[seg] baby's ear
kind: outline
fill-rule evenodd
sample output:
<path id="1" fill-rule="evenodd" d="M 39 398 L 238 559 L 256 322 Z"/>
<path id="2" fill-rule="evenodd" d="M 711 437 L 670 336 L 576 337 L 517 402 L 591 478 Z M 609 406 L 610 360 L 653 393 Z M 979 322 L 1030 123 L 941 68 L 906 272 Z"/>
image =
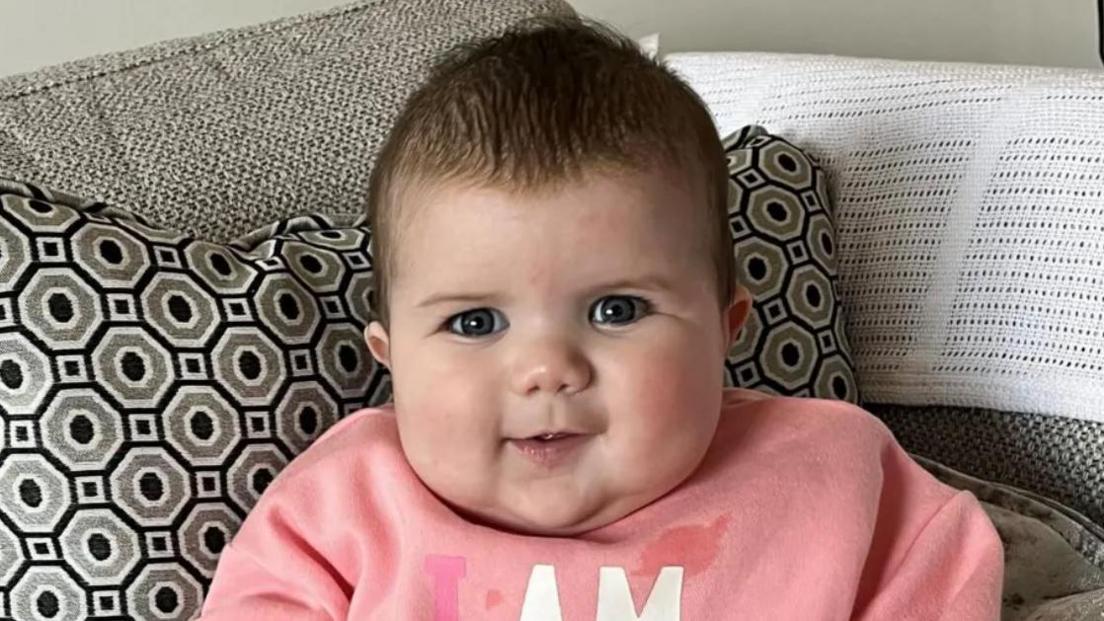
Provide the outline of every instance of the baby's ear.
<path id="1" fill-rule="evenodd" d="M 727 344 L 726 352 L 732 348 L 739 336 L 741 330 L 748 317 L 753 302 L 749 290 L 737 284 L 733 297 L 733 301 L 724 312 L 725 339 Z"/>
<path id="2" fill-rule="evenodd" d="M 389 336 L 387 331 L 379 321 L 373 321 L 367 327 L 364 334 L 366 343 L 373 357 L 381 364 L 390 369 L 390 351 Z"/>

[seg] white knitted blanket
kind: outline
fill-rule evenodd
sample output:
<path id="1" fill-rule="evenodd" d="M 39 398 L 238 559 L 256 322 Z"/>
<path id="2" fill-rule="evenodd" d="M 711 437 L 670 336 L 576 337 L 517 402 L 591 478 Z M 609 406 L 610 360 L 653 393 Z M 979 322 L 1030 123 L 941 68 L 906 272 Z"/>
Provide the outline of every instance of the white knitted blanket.
<path id="1" fill-rule="evenodd" d="M 751 122 L 763 125 L 815 154 L 831 175 L 839 235 L 840 287 L 861 388 L 866 402 L 918 405 L 960 405 L 1059 415 L 1104 422 L 1104 72 L 1023 67 L 909 62 L 817 56 L 737 53 L 698 53 L 667 56 L 669 63 L 687 78 L 710 106 L 722 135 Z"/>

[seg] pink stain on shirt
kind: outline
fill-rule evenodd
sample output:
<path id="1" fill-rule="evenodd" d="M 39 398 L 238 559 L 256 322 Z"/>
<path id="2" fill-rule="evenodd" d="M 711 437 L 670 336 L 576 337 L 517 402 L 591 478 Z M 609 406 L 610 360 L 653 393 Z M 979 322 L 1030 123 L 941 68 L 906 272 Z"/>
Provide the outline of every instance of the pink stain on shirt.
<path id="1" fill-rule="evenodd" d="M 486 595 L 485 606 L 486 610 L 490 610 L 502 604 L 503 602 L 503 597 L 500 591 L 496 590 L 489 590 Z"/>
<path id="2" fill-rule="evenodd" d="M 730 519 L 728 515 L 724 514 L 719 516 L 710 524 L 682 526 L 669 529 L 653 542 L 647 545 L 640 555 L 638 568 L 631 573 L 635 576 L 655 577 L 665 565 L 683 566 L 687 579 L 704 571 L 713 563 L 719 553 Z"/>

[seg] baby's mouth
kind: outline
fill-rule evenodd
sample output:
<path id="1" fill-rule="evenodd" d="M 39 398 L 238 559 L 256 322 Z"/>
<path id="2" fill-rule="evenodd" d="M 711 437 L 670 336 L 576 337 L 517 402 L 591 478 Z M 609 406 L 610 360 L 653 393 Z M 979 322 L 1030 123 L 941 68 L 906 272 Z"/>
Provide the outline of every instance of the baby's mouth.
<path id="1" fill-rule="evenodd" d="M 585 444 L 592 436 L 587 434 L 568 432 L 546 432 L 523 438 L 510 439 L 508 443 L 524 456 L 539 465 L 546 468 L 553 468 L 569 461 L 579 448 Z"/>
<path id="2" fill-rule="evenodd" d="M 532 440 L 549 441 L 556 440 L 574 435 L 580 435 L 567 432 L 553 432 L 549 433 L 539 434 L 525 439 Z"/>

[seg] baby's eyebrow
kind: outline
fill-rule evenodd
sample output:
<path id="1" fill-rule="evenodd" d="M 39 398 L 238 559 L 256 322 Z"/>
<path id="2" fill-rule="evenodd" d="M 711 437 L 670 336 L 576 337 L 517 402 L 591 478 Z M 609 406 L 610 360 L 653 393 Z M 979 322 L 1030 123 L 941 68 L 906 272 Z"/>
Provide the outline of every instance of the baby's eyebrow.
<path id="1" fill-rule="evenodd" d="M 664 292 L 676 291 L 673 281 L 659 274 L 645 274 L 643 275 L 606 281 L 587 288 L 590 295 L 594 295 L 599 292 L 631 289 Z M 415 305 L 416 308 L 426 308 L 445 303 L 463 303 L 467 305 L 478 305 L 495 306 L 501 297 L 491 293 L 440 292 L 429 296 Z"/>
<path id="2" fill-rule="evenodd" d="M 455 303 L 462 302 L 466 304 L 474 304 L 494 300 L 496 296 L 491 294 L 477 293 L 441 292 L 427 297 L 416 305 L 417 308 L 424 308 L 446 303 Z"/>
<path id="3" fill-rule="evenodd" d="M 598 291 L 624 289 L 637 289 L 659 291 L 674 291 L 677 289 L 673 281 L 660 274 L 646 274 L 627 278 L 618 279 L 603 283 L 592 288 L 593 291 Z"/>

